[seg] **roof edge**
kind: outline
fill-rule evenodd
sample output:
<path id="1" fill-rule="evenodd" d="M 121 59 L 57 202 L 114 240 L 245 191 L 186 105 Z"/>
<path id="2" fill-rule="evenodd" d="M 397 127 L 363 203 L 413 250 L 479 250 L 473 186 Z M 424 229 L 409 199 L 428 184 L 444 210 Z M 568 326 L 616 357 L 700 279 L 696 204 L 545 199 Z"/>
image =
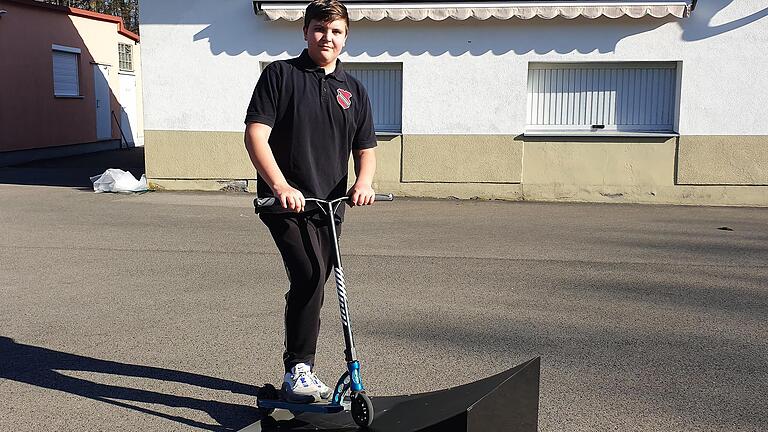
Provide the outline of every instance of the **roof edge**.
<path id="1" fill-rule="evenodd" d="M 121 17 L 71 7 L 55 5 L 34 0 L 5 0 L 16 4 L 46 9 L 75 16 L 114 23 L 118 25 L 118 33 L 131 39 L 136 42 L 140 42 L 140 36 L 125 28 L 124 21 Z"/>
<path id="2" fill-rule="evenodd" d="M 123 18 L 111 15 L 75 8 L 67 7 L 71 15 L 94 19 L 118 24 L 118 33 L 123 35 L 137 42 L 140 42 L 140 37 L 126 28 L 125 27 Z"/>

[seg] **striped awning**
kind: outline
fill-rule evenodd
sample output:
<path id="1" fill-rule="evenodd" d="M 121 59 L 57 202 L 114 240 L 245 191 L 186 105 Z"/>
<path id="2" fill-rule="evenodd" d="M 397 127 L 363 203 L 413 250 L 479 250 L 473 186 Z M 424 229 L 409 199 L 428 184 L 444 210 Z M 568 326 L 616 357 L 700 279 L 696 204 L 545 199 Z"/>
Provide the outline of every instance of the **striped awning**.
<path id="1" fill-rule="evenodd" d="M 369 20 L 374 21 L 388 20 L 401 21 L 407 19 L 417 21 L 428 19 L 439 21 L 448 19 L 461 20 L 474 19 L 485 20 L 491 18 L 503 20 L 514 19 L 549 19 L 560 17 L 569 19 L 584 17 L 592 19 L 600 17 L 616 18 L 623 17 L 639 18 L 648 17 L 661 18 L 670 16 L 681 18 L 689 16 L 691 11 L 691 0 L 661 1 L 649 1 L 627 0 L 625 1 L 541 1 L 473 2 L 409 2 L 387 1 L 372 2 L 350 1 L 345 2 L 351 21 Z M 307 2 L 275 1 L 254 1 L 254 7 L 257 13 L 265 15 L 268 20 L 284 20 L 295 21 L 303 19 Z"/>

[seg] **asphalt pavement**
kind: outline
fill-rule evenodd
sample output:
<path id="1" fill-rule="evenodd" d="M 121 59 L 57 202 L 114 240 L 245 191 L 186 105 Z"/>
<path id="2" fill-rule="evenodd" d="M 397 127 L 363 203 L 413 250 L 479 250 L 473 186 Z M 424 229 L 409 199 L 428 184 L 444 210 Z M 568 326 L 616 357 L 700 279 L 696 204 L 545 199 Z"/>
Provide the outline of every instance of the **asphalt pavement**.
<path id="1" fill-rule="evenodd" d="M 385 396 L 436 390 L 489 376 L 541 355 L 540 431 L 768 431 L 768 209 L 747 208 L 402 199 L 348 211 L 341 245 L 355 335 L 365 384 L 371 394 Z M 140 176 L 139 149 L 0 169 L 0 431 L 148 431 L 239 430 L 259 418 L 254 406 L 256 386 L 281 381 L 282 319 L 286 275 L 274 246 L 252 209 L 252 196 L 244 193 L 196 193 L 94 194 L 86 177 L 132 164 Z M 328 283 L 317 362 L 320 378 L 333 382 L 343 369 L 343 346 L 333 285 Z"/>

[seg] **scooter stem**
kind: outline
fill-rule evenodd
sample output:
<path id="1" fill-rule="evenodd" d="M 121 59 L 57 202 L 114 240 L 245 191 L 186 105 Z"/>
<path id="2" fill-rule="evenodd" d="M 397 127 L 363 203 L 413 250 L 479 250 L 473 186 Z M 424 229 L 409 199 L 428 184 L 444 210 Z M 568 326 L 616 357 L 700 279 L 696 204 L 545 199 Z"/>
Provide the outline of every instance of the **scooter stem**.
<path id="1" fill-rule="evenodd" d="M 339 248 L 335 219 L 335 210 L 332 203 L 324 203 L 327 207 L 326 215 L 330 218 L 331 232 L 333 241 L 335 261 L 333 267 L 339 304 L 341 320 L 345 342 L 345 358 L 348 364 L 353 362 L 357 363 L 352 331 L 351 318 L 349 312 L 346 290 Z M 349 367 L 351 373 L 353 368 Z"/>

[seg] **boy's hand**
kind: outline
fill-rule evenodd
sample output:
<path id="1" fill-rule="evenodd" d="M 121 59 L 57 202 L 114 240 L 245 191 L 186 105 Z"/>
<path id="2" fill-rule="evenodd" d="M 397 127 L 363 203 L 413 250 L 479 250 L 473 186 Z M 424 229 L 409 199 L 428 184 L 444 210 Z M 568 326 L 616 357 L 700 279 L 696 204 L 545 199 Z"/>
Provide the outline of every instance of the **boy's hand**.
<path id="1" fill-rule="evenodd" d="M 348 193 L 348 196 L 350 196 L 350 205 L 355 206 L 370 205 L 374 203 L 375 199 L 375 193 L 373 189 L 370 184 L 360 183 L 355 183 Z"/>
<path id="2" fill-rule="evenodd" d="M 304 211 L 305 201 L 303 194 L 298 190 L 287 184 L 281 185 L 277 185 L 273 188 L 273 192 L 281 204 L 283 208 L 288 209 L 294 212 L 299 213 Z"/>

